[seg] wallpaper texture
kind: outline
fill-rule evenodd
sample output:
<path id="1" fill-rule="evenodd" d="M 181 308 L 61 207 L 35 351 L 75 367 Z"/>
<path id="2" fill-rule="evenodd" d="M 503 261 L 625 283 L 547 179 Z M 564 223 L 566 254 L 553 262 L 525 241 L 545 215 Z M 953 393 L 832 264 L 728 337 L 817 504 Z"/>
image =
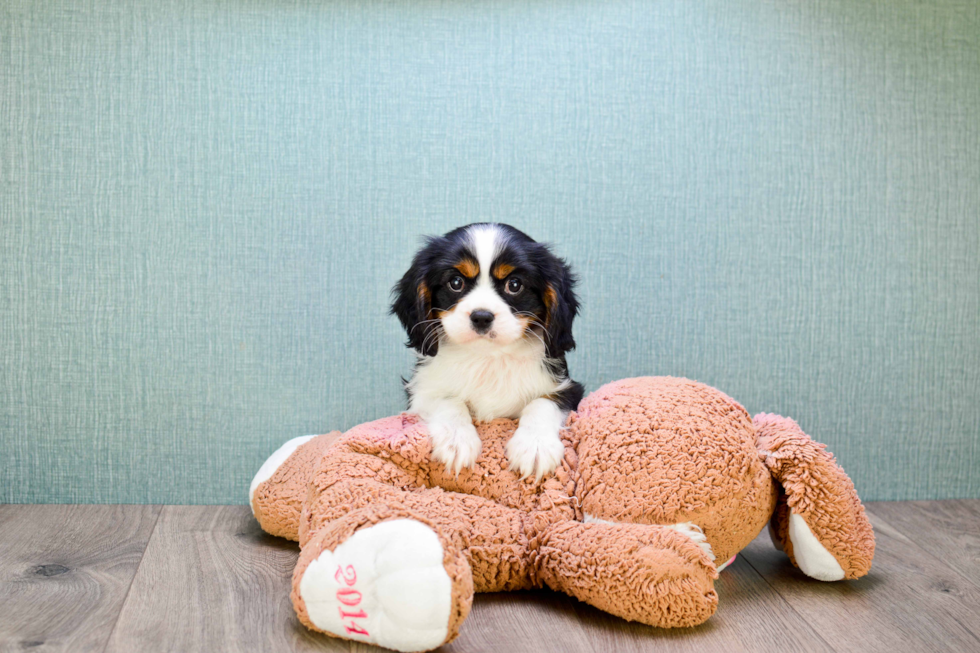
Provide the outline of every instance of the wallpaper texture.
<path id="1" fill-rule="evenodd" d="M 244 503 L 249 480 L 264 458 L 284 440 L 393 414 L 405 406 L 400 380 L 413 363 L 395 319 L 386 315 L 389 289 L 406 267 L 422 235 L 478 220 L 506 221 L 553 245 L 578 270 L 583 305 L 569 368 L 589 389 L 634 374 L 682 375 L 718 386 L 750 409 L 790 415 L 837 456 L 866 500 L 980 497 L 980 7 L 977 2 L 727 0 L 714 2 L 397 1 L 6 0 L 0 14 L 0 502 Z"/>

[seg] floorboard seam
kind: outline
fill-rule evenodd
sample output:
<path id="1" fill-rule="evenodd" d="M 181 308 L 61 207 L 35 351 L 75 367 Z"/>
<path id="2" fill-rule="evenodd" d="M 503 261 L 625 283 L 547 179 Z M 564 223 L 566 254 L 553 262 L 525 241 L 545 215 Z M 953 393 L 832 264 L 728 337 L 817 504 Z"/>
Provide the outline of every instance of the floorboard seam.
<path id="1" fill-rule="evenodd" d="M 786 605 L 794 614 L 797 614 L 800 619 L 815 636 L 820 641 L 829 649 L 833 651 L 840 651 L 824 639 L 820 633 L 801 612 L 800 612 L 770 583 L 768 578 L 753 565 L 747 556 L 743 555 L 741 556 L 752 569 L 774 593 L 778 596 L 780 601 Z"/>
<path id="2" fill-rule="evenodd" d="M 131 591 L 132 586 L 142 566 L 147 551 L 156 532 L 156 528 L 163 513 L 167 506 L 161 505 L 153 524 L 151 531 L 144 548 L 140 556 L 140 560 L 135 571 L 131 578 L 126 590 L 123 600 L 117 613 L 115 621 L 102 649 L 102 653 L 105 653 L 117 627 Z"/>
<path id="3" fill-rule="evenodd" d="M 966 625 L 959 619 L 953 615 L 950 615 L 950 617 L 975 639 L 980 644 L 980 638 L 971 628 Z"/>
<path id="4" fill-rule="evenodd" d="M 880 513 L 876 513 L 872 507 L 866 507 L 866 511 L 871 513 L 907 538 L 914 546 L 924 554 L 936 561 L 944 567 L 950 570 L 958 577 L 962 579 L 970 585 L 980 591 L 980 583 L 960 571 L 922 546 L 909 531 L 899 527 L 894 526 L 894 523 L 887 520 Z"/>
<path id="5" fill-rule="evenodd" d="M 918 550 L 924 555 L 937 562 L 937 564 L 946 569 L 953 575 L 960 579 L 975 590 L 980 591 L 980 585 L 971 578 L 957 569 L 949 565 L 945 561 L 926 549 L 906 530 L 896 526 L 891 522 L 883 518 L 881 514 L 875 513 L 871 507 L 865 509 L 875 515 L 880 520 L 896 531 L 900 533 Z M 980 632 L 974 632 L 973 629 L 963 626 L 971 635 L 980 640 Z M 980 609 L 976 612 L 980 616 Z"/>
<path id="6" fill-rule="evenodd" d="M 875 513 L 873 509 L 867 508 L 866 510 L 871 513 L 907 538 L 911 544 L 925 555 L 934 560 L 946 569 L 950 570 L 953 574 L 979 591 L 980 591 L 980 585 L 971 578 L 950 565 L 940 558 L 925 548 L 911 535 L 904 529 L 897 527 L 892 523 L 883 518 L 881 514 Z"/>

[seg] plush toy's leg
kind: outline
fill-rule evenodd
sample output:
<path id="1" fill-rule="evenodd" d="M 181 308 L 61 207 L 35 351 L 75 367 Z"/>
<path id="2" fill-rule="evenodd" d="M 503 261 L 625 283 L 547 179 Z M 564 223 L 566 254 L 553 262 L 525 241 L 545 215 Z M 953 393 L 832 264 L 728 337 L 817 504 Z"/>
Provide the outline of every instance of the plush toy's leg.
<path id="1" fill-rule="evenodd" d="M 770 532 L 774 545 L 786 552 L 793 564 L 810 577 L 826 581 L 859 578 L 870 570 L 875 546 L 873 530 L 851 480 L 823 445 L 812 441 L 793 420 L 770 414 L 758 414 L 753 420 L 757 428 L 757 443 L 765 464 L 782 488 L 770 526 Z"/>
<path id="2" fill-rule="evenodd" d="M 716 611 L 718 598 L 713 586 L 717 573 L 710 557 L 692 538 L 669 526 L 565 522 L 553 527 L 545 533 L 537 553 L 536 567 L 540 579 L 553 589 L 563 591 L 582 601 L 622 618 L 660 627 L 683 627 L 699 625 Z"/>
<path id="3" fill-rule="evenodd" d="M 284 444 L 266 460 L 252 480 L 249 491 L 249 502 L 253 513 L 263 530 L 273 535 L 296 541 L 299 537 L 299 523 L 302 506 L 307 494 L 307 483 L 312 472 L 317 466 L 317 462 L 326 450 L 342 434 L 338 431 L 322 435 L 293 438 Z"/>
<path id="4" fill-rule="evenodd" d="M 536 535 L 556 521 L 572 518 L 575 513 L 566 494 L 548 501 L 546 510 L 527 512 L 507 507 L 485 497 L 448 491 L 435 487 L 426 487 L 429 475 L 429 460 L 425 435 L 408 432 L 402 439 L 389 438 L 375 442 L 368 440 L 352 440 L 350 433 L 334 446 L 311 477 L 300 520 L 299 539 L 302 548 L 320 529 L 354 511 L 379 506 L 423 516 L 435 525 L 445 537 L 451 537 L 467 557 L 472 569 L 474 586 L 477 592 L 508 591 L 533 587 L 531 552 L 536 544 Z"/>
<path id="5" fill-rule="evenodd" d="M 473 588 L 472 575 L 466 558 L 452 538 L 444 537 L 436 525 L 424 517 L 402 510 L 382 506 L 362 509 L 324 526 L 302 549 L 293 578 L 292 599 L 300 620 L 308 627 L 337 637 L 374 644 L 401 651 L 427 651 L 454 639 L 472 604 Z"/>

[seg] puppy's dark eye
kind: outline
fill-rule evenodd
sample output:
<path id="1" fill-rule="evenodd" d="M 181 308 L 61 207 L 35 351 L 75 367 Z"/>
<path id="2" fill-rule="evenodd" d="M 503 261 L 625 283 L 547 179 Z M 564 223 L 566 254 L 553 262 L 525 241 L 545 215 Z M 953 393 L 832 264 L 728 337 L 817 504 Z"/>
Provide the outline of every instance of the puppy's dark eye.
<path id="1" fill-rule="evenodd" d="M 463 288 L 465 283 L 463 277 L 459 276 L 454 276 L 448 283 L 450 289 L 456 292 L 460 292 Z"/>
<path id="2" fill-rule="evenodd" d="M 515 295 L 521 292 L 523 288 L 523 284 L 520 279 L 513 277 L 508 279 L 505 285 L 505 290 L 508 294 Z"/>

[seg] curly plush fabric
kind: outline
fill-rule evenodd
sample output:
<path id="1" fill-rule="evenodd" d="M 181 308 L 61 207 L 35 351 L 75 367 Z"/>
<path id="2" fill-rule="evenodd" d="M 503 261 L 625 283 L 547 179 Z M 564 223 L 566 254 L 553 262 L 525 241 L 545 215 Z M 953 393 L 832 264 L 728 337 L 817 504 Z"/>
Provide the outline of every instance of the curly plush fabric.
<path id="1" fill-rule="evenodd" d="M 571 421 L 579 440 L 580 482 L 576 492 L 585 513 L 603 521 L 670 525 L 692 521 L 704 532 L 718 560 L 728 560 L 756 536 L 765 525 L 776 503 L 776 487 L 759 458 L 753 422 L 742 406 L 720 391 L 700 383 L 681 378 L 661 377 L 653 384 L 648 376 L 609 383 L 585 398 Z"/>
<path id="2" fill-rule="evenodd" d="M 562 590 L 578 599 L 624 619 L 661 627 L 693 626 L 701 623 L 715 612 L 719 600 L 712 583 L 718 574 L 712 561 L 701 548 L 688 537 L 668 527 L 627 524 L 610 524 L 566 522 L 548 531 L 536 553 L 536 566 L 545 585 Z"/>
<path id="3" fill-rule="evenodd" d="M 474 593 L 548 586 L 623 618 L 661 627 L 695 626 L 709 618 L 718 607 L 716 562 L 726 561 L 750 542 L 772 517 L 774 539 L 796 564 L 790 518 L 806 526 L 808 555 L 837 562 L 848 579 L 867 573 L 874 550 L 873 533 L 852 484 L 824 447 L 811 441 L 792 420 L 764 414 L 751 419 L 741 405 L 714 388 L 690 380 L 666 377 L 643 377 L 607 384 L 583 400 L 563 431 L 565 457 L 554 475 L 540 482 L 519 478 L 508 469 L 505 445 L 519 424 L 506 418 L 475 424 L 483 446 L 475 465 L 455 475 L 433 461 L 426 427 L 417 416 L 405 413 L 356 426 L 341 436 L 319 436 L 298 449 L 254 492 L 253 509 L 263 529 L 300 541 L 302 550 L 293 581 L 293 602 L 303 624 L 333 635 L 408 650 L 433 648 L 454 638 L 468 611 Z M 362 569 L 355 584 L 345 587 L 345 567 L 339 562 L 335 578 L 317 562 L 343 553 L 347 541 L 382 547 L 367 560 L 402 560 L 385 575 Z M 399 594 L 417 577 L 424 598 L 442 610 L 438 629 L 414 622 L 434 617 Z M 386 524 L 389 532 L 405 532 L 407 553 L 371 530 Z M 353 606 L 330 603 L 335 589 L 338 596 L 375 597 Z M 311 617 L 304 592 L 314 592 L 320 621 Z M 408 632 L 415 626 L 422 635 L 415 639 L 390 634 L 401 628 Z M 350 618 L 343 627 L 334 624 L 336 610 Z M 441 571 L 425 567 L 435 554 L 442 563 Z M 418 572 L 405 567 L 420 559 Z"/>
<path id="4" fill-rule="evenodd" d="M 253 513 L 266 531 L 276 536 L 294 540 L 298 540 L 299 518 L 310 477 L 309 470 L 316 467 L 325 452 L 342 434 L 338 430 L 330 433 L 314 437 L 298 447 L 288 458 L 289 464 L 281 464 L 267 481 L 259 484 L 250 500 Z"/>
<path id="5" fill-rule="evenodd" d="M 874 534 L 851 480 L 826 449 L 826 445 L 814 442 L 801 430 L 794 420 L 776 415 L 762 413 L 755 416 L 760 450 L 766 466 L 784 490 L 772 518 L 772 531 L 776 544 L 797 564 L 789 529 L 790 511 L 801 516 L 822 545 L 832 554 L 845 573 L 844 578 L 853 579 L 866 575 L 870 569 L 875 547 Z"/>

